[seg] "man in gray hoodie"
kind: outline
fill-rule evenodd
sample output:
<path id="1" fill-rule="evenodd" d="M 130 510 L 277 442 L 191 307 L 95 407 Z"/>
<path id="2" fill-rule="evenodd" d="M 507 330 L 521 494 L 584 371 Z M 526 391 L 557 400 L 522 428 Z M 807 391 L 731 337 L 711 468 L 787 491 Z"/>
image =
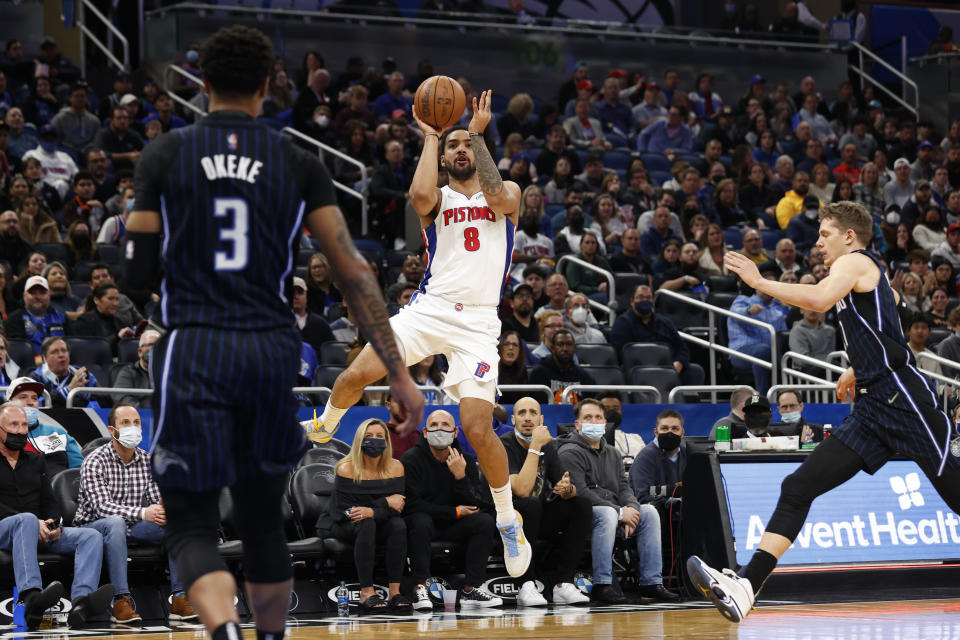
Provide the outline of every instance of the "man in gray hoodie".
<path id="1" fill-rule="evenodd" d="M 598 400 L 586 399 L 577 404 L 574 409 L 576 431 L 561 439 L 559 453 L 561 462 L 576 489 L 576 495 L 585 497 L 592 503 L 593 521 L 591 548 L 593 563 L 593 588 L 590 596 L 595 601 L 614 604 L 626 601 L 613 575 L 612 556 L 619 525 L 623 524 L 625 537 L 629 539 L 634 533 L 637 552 L 637 572 L 640 596 L 667 601 L 678 601 L 679 597 L 665 589 L 662 584 L 661 527 L 659 514 L 653 505 L 640 505 L 624 475 L 621 456 L 616 448 L 605 443 L 606 420 L 603 408 Z"/>

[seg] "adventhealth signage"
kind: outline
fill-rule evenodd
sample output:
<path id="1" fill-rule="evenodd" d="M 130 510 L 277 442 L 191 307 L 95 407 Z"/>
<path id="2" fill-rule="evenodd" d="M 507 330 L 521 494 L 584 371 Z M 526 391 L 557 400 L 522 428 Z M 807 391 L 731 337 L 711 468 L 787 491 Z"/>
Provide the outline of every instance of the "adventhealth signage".
<path id="1" fill-rule="evenodd" d="M 914 462 L 907 461 L 889 462 L 873 476 L 861 472 L 848 482 L 816 499 L 795 542 L 782 558 L 779 564 L 803 564 L 960 559 L 960 518 L 949 509 Z M 721 462 L 721 469 L 727 492 L 731 523 L 736 541 L 737 563 L 747 564 L 756 548 L 778 500 L 782 480 L 800 465 L 796 462 Z"/>

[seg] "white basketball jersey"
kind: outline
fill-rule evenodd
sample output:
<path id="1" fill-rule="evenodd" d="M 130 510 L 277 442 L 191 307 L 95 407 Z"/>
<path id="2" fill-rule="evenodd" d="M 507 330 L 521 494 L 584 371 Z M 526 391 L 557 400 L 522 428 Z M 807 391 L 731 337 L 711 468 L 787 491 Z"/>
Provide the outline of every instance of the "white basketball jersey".
<path id="1" fill-rule="evenodd" d="M 422 231 L 427 253 L 426 271 L 419 288 L 427 293 L 460 303 L 488 306 L 496 306 L 500 303 L 502 291 L 509 274 L 514 242 L 515 226 L 505 215 L 498 221 L 493 211 L 488 207 L 482 191 L 467 197 L 445 185 L 442 189 L 439 211 L 433 223 Z"/>

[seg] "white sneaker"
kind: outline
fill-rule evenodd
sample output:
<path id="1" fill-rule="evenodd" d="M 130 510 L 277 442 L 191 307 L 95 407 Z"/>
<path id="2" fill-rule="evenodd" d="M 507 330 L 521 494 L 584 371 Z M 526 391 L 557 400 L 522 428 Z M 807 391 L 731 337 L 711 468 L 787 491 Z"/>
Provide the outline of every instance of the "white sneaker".
<path id="1" fill-rule="evenodd" d="M 314 442 L 323 444 L 329 442 L 338 430 L 339 424 L 333 427 L 332 430 L 328 430 L 325 425 L 325 422 L 318 419 L 316 414 L 316 410 L 314 410 L 313 420 L 300 421 L 300 425 L 305 429 L 307 438 Z"/>
<path id="2" fill-rule="evenodd" d="M 505 567 L 511 577 L 518 578 L 526 573 L 532 558 L 532 546 L 526 538 L 523 531 L 521 515 L 515 511 L 515 518 L 513 522 L 507 525 L 497 525 L 503 542 Z"/>
<path id="3" fill-rule="evenodd" d="M 748 579 L 740 577 L 728 568 L 718 571 L 708 566 L 698 556 L 691 556 L 687 562 L 687 573 L 691 580 L 703 594 L 707 598 L 712 601 L 723 616 L 729 620 L 736 623 L 741 621 L 748 615 L 752 608 L 756 598 L 753 587 Z"/>
<path id="4" fill-rule="evenodd" d="M 462 588 L 459 592 L 459 601 L 461 609 L 472 608 L 486 608 L 502 606 L 503 602 L 501 598 L 494 596 L 480 587 L 474 587 L 470 592 L 466 592 Z"/>
<path id="5" fill-rule="evenodd" d="M 589 604 L 590 600 L 589 596 L 580 591 L 573 583 L 563 583 L 558 587 L 554 585 L 553 592 L 553 603 L 556 605 L 566 605 Z"/>
<path id="6" fill-rule="evenodd" d="M 538 590 L 533 581 L 526 581 L 523 584 L 516 598 L 516 603 L 518 607 L 524 607 L 547 606 L 548 602 Z"/>
<path id="7" fill-rule="evenodd" d="M 416 587 L 415 594 L 415 598 L 412 606 L 414 610 L 432 610 L 433 604 L 429 596 L 427 588 L 421 584 Z"/>

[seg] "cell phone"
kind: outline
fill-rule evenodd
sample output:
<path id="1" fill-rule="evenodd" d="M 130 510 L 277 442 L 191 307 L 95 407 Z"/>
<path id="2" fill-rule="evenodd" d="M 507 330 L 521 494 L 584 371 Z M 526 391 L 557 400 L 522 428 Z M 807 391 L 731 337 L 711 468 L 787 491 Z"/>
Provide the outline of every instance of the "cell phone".
<path id="1" fill-rule="evenodd" d="M 143 332 L 148 326 L 148 319 L 142 319 L 138 324 L 134 332 L 134 337 L 140 337 Z"/>
<path id="2" fill-rule="evenodd" d="M 49 529 L 50 531 L 54 531 L 59 530 L 62 526 L 63 519 L 62 516 L 61 516 L 56 524 Z"/>

